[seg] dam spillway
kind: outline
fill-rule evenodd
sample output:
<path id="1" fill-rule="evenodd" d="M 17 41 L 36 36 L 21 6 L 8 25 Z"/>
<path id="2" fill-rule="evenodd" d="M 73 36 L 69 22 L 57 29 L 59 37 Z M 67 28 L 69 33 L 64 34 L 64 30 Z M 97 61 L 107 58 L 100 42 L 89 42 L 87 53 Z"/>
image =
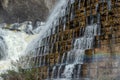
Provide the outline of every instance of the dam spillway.
<path id="1" fill-rule="evenodd" d="M 30 62 L 33 62 L 34 64 L 33 68 L 38 69 L 39 74 L 38 79 L 39 80 L 97 80 L 104 79 L 111 80 L 115 79 L 118 80 L 120 75 L 119 71 L 120 63 L 119 59 L 120 47 L 120 25 L 119 21 L 120 17 L 119 18 L 120 6 L 120 1 L 118 0 L 66 0 L 63 5 L 59 6 L 60 10 L 59 16 L 55 18 L 53 22 L 51 22 L 50 26 L 47 30 L 44 36 L 40 37 L 42 38 L 38 43 L 38 47 L 37 47 L 33 50 L 34 52 L 33 53 L 31 49 L 31 54 L 35 55 L 31 57 L 30 58 Z"/>

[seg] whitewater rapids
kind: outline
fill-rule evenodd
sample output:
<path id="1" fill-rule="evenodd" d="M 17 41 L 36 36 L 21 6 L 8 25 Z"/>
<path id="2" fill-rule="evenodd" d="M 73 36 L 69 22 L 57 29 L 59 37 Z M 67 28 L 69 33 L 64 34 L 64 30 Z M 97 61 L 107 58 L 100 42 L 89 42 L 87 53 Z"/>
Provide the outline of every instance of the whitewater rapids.
<path id="1" fill-rule="evenodd" d="M 0 73 L 6 72 L 6 70 L 12 69 L 13 66 L 12 66 L 11 62 L 18 60 L 21 56 L 25 56 L 26 55 L 25 50 L 30 41 L 36 37 L 36 35 L 29 35 L 24 32 L 20 31 L 22 32 L 8 30 L 2 29 L 0 29 L 0 30 L 2 33 L 0 36 L 2 36 L 5 42 L 6 42 L 7 48 L 8 49 L 6 49 L 8 54 L 4 56 L 6 57 L 1 60 L 0 61 Z"/>

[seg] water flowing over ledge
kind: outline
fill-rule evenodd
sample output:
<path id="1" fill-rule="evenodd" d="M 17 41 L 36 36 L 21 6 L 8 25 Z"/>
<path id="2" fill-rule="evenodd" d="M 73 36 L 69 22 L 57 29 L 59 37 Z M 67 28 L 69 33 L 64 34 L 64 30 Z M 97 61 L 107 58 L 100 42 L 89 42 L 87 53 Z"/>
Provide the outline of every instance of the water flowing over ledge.
<path id="1" fill-rule="evenodd" d="M 113 57 L 114 56 L 110 56 L 112 52 L 113 51 L 108 49 L 110 48 L 111 49 L 112 44 L 110 43 L 115 43 L 115 37 L 116 36 L 112 35 L 112 31 L 109 31 L 112 28 L 111 25 L 105 24 L 104 26 L 104 16 L 97 9 L 99 9 L 100 5 L 98 4 L 94 5 L 94 8 L 96 8 L 96 13 L 88 15 L 87 12 L 92 12 L 92 8 L 88 8 L 91 10 L 83 9 L 85 8 L 80 9 L 82 7 L 80 6 L 86 7 L 83 5 L 75 3 L 75 0 L 71 0 L 67 1 L 60 0 L 60 1 L 55 8 L 55 9 L 48 19 L 47 23 L 43 26 L 42 25 L 42 30 L 40 27 L 36 29 L 38 33 L 39 32 L 40 32 L 37 38 L 36 38 L 27 45 L 27 49 L 25 51 L 26 54 L 30 55 L 30 60 L 33 61 L 34 66 L 28 66 L 24 68 L 29 69 L 33 69 L 31 68 L 39 69 L 40 74 L 38 77 L 48 80 L 79 80 L 83 78 L 85 79 L 83 80 L 90 80 L 92 76 L 95 76 L 95 80 L 96 80 L 96 75 L 94 75 L 94 70 L 96 70 L 96 74 L 99 74 L 96 69 L 98 69 L 98 65 L 101 68 L 106 69 L 110 66 L 112 67 L 108 69 L 114 68 L 113 67 L 118 65 L 119 64 L 118 62 L 115 66 L 112 62 L 109 64 L 109 59 L 112 61 Z M 97 55 L 95 54 L 99 52 L 99 50 L 106 50 L 104 49 L 111 51 L 109 55 Z M 107 5 L 108 11 L 111 10 L 111 1 L 107 1 L 103 0 L 103 4 Z M 74 12 L 74 6 L 72 5 L 76 5 L 75 7 L 79 9 L 76 9 L 82 11 L 78 14 Z M 84 4 L 84 0 L 78 0 L 79 2 L 83 2 L 82 4 Z M 105 60 L 106 61 L 107 59 L 108 63 L 101 62 Z M 108 31 L 109 32 L 104 32 L 103 29 L 107 29 L 104 31 Z M 102 4 L 102 1 L 98 2 Z M 79 16 L 80 13 L 83 16 Z M 118 59 L 117 58 L 116 55 L 114 58 Z M 119 49 L 119 46 L 116 48 Z M 83 22 L 81 22 L 82 20 L 83 18 Z M 100 61 L 100 63 L 98 62 L 96 61 Z M 101 31 L 103 31 L 103 32 L 102 34 Z M 87 0 L 85 0 L 86 3 Z M 110 38 L 111 40 L 108 39 Z M 101 41 L 103 40 L 104 42 Z M 9 47 L 8 50 L 9 52 Z M 104 67 L 102 66 L 105 65 Z"/>
<path id="2" fill-rule="evenodd" d="M 97 15 L 97 20 L 99 20 L 95 23 L 92 22 L 92 20 L 89 22 L 92 24 L 89 24 L 83 29 L 82 36 L 76 39 L 75 40 L 72 45 L 74 46 L 73 49 L 67 52 L 67 58 L 65 63 L 64 61 L 65 55 L 63 55 L 62 59 L 62 63 L 64 63 L 59 66 L 60 67 L 55 66 L 53 67 L 52 72 L 52 76 L 50 79 L 49 76 L 48 75 L 48 80 L 51 79 L 53 79 L 53 80 L 57 78 L 57 80 L 61 79 L 63 80 L 67 80 L 67 79 L 69 80 L 76 76 L 77 75 L 76 79 L 77 78 L 80 79 L 80 74 L 81 64 L 83 64 L 84 57 L 85 53 L 85 50 L 89 49 L 93 49 L 94 47 L 94 37 L 98 35 L 100 35 L 100 29 L 101 29 L 99 24 L 100 22 L 100 15 Z M 55 34 L 55 28 L 58 24 L 59 26 L 59 21 L 58 19 L 63 16 L 65 15 L 66 7 L 70 5 L 68 5 L 69 2 L 66 0 L 60 0 L 59 5 L 58 3 L 53 12 L 48 19 L 47 23 L 46 24 L 43 28 L 39 35 L 39 37 L 31 42 L 31 44 L 29 44 L 27 49 L 26 51 L 27 53 L 31 53 L 32 52 L 33 57 L 37 55 L 33 53 L 35 53 L 39 54 L 36 52 L 36 48 L 37 48 L 44 45 L 44 44 L 48 44 L 47 43 L 46 41 L 42 41 L 42 39 L 52 34 Z M 70 20 L 72 20 L 74 18 L 74 14 L 73 12 L 70 16 Z M 73 71 L 75 67 L 76 66 L 77 66 L 78 72 L 73 72 Z M 64 31 L 66 28 L 66 27 L 64 23 L 66 22 L 65 18 L 63 22 L 64 26 Z M 40 60 L 40 64 L 45 64 L 45 62 L 43 59 L 41 62 Z M 49 51 L 48 48 L 45 47 L 44 51 Z M 73 4 L 74 2 L 74 0 L 71 0 L 70 3 L 70 4 Z M 61 70 L 63 69 L 63 73 L 61 73 Z M 58 71 L 57 74 L 56 76 L 56 71 Z M 93 16 L 91 19 L 94 19 Z M 64 66 L 64 70 L 63 67 L 63 65 Z M 30 46 L 32 45 L 33 47 Z M 41 66 L 43 65 L 38 65 Z M 39 28 L 38 29 L 39 31 Z M 49 73 L 49 70 L 48 71 Z"/>
<path id="3" fill-rule="evenodd" d="M 41 44 L 41 40 L 45 37 L 51 34 L 53 32 L 50 32 L 51 28 L 52 28 L 59 24 L 58 20 L 59 18 L 59 17 L 63 16 L 65 12 L 65 8 L 67 5 L 68 0 L 60 0 L 53 11 L 52 12 L 48 18 L 48 20 L 47 20 L 45 25 L 41 27 L 43 28 L 41 29 L 40 27 L 35 30 L 39 31 L 39 33 L 38 37 L 31 42 L 28 46 L 26 50 L 26 53 L 30 53 L 32 49 L 34 51 L 35 48 L 39 47 L 39 44 Z"/>
<path id="4" fill-rule="evenodd" d="M 0 73 L 3 72 L 4 72 L 9 69 L 12 69 L 13 66 L 12 66 L 11 62 L 18 60 L 20 60 L 18 59 L 22 56 L 25 56 L 26 55 L 25 50 L 28 44 L 32 39 L 32 37 L 33 39 L 35 35 L 29 35 L 22 31 L 21 32 L 17 31 L 13 31 L 5 29 L 0 28 L 0 33 L 1 31 L 0 36 L 0 51 L 1 55 L 0 53 L 1 58 L 0 63 Z M 17 71 L 17 66 L 16 69 Z"/>

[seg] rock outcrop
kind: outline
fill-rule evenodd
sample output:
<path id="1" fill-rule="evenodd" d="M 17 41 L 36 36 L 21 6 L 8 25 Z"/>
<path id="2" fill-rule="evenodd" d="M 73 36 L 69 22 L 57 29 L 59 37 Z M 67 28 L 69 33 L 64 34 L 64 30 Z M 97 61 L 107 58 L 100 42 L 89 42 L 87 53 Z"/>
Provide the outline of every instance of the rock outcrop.
<path id="1" fill-rule="evenodd" d="M 48 1 L 42 0 L 0 0 L 0 22 L 5 22 L 9 23 L 18 22 L 18 21 L 21 22 L 29 20 L 34 21 L 36 20 L 45 21 L 47 16 L 48 16 L 50 10 L 48 9 L 51 9 L 55 2 L 55 0 L 49 0 L 51 1 L 46 0 Z M 48 4 L 49 3 L 51 4 Z"/>
<path id="2" fill-rule="evenodd" d="M 56 0 L 44 0 L 47 7 L 48 7 L 49 11 L 51 11 L 51 10 L 54 6 L 54 5 L 56 2 Z"/>

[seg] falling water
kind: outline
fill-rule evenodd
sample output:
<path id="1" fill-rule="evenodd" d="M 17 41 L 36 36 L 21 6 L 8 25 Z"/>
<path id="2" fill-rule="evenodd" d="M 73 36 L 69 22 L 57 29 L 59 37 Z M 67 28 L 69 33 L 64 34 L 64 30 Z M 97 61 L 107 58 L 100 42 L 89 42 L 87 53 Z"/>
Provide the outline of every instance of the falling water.
<path id="1" fill-rule="evenodd" d="M 73 64 L 68 64 L 70 65 L 66 65 L 63 75 L 63 77 L 68 78 L 72 78 L 73 70 L 75 65 Z"/>
<path id="2" fill-rule="evenodd" d="M 78 65 L 77 77 L 78 78 L 80 78 L 80 74 L 81 70 L 80 72 L 81 68 L 81 65 Z"/>
<path id="3" fill-rule="evenodd" d="M 1 30 L 0 32 L 4 33 L 6 34 L 2 36 L 2 39 L 0 36 L 0 49 L 2 48 L 2 49 L 4 53 L 1 53 L 7 55 L 7 58 L 5 60 L 1 60 L 0 62 L 1 68 L 0 66 L 1 71 L 5 70 L 10 68 L 11 66 L 10 62 L 13 60 L 17 60 L 20 56 L 25 55 L 25 53 L 27 53 L 31 52 L 32 49 L 34 54 L 36 49 L 37 48 L 46 45 L 48 43 L 46 43 L 47 41 L 46 40 L 44 44 L 44 40 L 42 43 L 42 39 L 45 38 L 45 37 L 55 33 L 55 26 L 57 26 L 59 24 L 58 19 L 68 13 L 69 13 L 70 8 L 66 14 L 66 7 L 70 5 L 68 5 L 68 0 L 60 0 L 59 4 L 57 4 L 57 5 L 48 19 L 46 23 L 41 30 L 41 27 L 37 28 L 37 32 L 39 32 L 39 36 L 30 42 L 29 36 L 29 35 L 26 34 L 22 32 L 15 32 L 7 30 Z M 60 64 L 59 69 L 58 67 L 57 77 L 56 75 L 57 79 L 55 80 L 71 80 L 73 77 L 74 73 L 74 69 L 76 65 L 79 65 L 77 70 L 77 75 L 78 79 L 79 77 L 81 66 L 83 63 L 84 62 L 85 50 L 90 49 L 94 48 L 93 47 L 94 38 L 96 35 L 100 35 L 100 26 L 96 23 L 97 24 L 92 24 L 88 25 L 84 28 L 82 28 L 81 32 L 80 32 L 82 36 L 78 37 L 80 38 L 75 38 L 75 40 L 73 44 L 73 49 L 67 52 L 66 54 L 67 56 L 65 57 L 65 53 L 62 58 L 62 63 L 64 62 L 64 58 L 68 58 L 66 60 L 65 68 L 61 74 L 61 69 L 63 65 L 64 64 Z M 54 80 L 54 75 L 56 72 L 57 67 L 55 65 L 52 70 L 52 77 L 50 77 Z M 40 66 L 43 65 L 45 65 L 45 56 L 44 58 L 40 58 Z M 45 46 L 44 49 L 42 48 L 40 53 L 46 53 L 48 48 Z M 74 16 L 74 7 L 72 7 L 73 13 L 70 14 L 70 19 L 73 20 Z M 64 20 L 64 30 L 66 29 L 66 25 L 65 24 L 66 20 Z M 71 4 L 73 4 L 75 0 L 70 0 L 71 2 Z M 108 5 L 109 9 L 111 9 L 110 6 L 111 5 Z M 40 54 L 41 56 L 47 54 Z M 7 52 L 5 52 L 5 51 L 7 47 Z M 79 7 L 80 9 L 80 5 L 79 3 Z M 30 36 L 32 39 L 33 37 Z M 31 42 L 30 43 L 30 44 L 27 43 Z M 53 43 L 55 42 L 54 40 Z M 53 51 L 53 46 L 52 49 Z M 98 16 L 100 16 L 99 14 Z M 2 45 L 3 47 L 1 47 Z M 27 50 L 26 48 L 27 46 Z M 1 56 L 3 56 L 2 54 Z M 4 45 L 5 44 L 7 45 Z M 38 53 L 37 54 L 38 56 Z M 7 65 L 4 65 L 5 64 Z"/>
<path id="4" fill-rule="evenodd" d="M 65 52 L 62 57 L 62 59 L 61 63 L 64 63 L 65 56 Z"/>
<path id="5" fill-rule="evenodd" d="M 59 4 L 57 4 L 57 5 L 48 19 L 46 23 L 41 30 L 41 27 L 40 27 L 36 29 L 39 34 L 37 38 L 36 38 L 30 42 L 30 38 L 34 38 L 22 32 L 17 32 L 6 30 L 1 30 L 0 32 L 4 33 L 6 35 L 2 35 L 0 38 L 0 51 L 2 47 L 2 51 L 3 50 L 1 54 L 5 54 L 0 56 L 2 56 L 7 55 L 6 59 L 0 61 L 0 62 L 1 68 L 0 66 L 1 71 L 8 69 L 10 69 L 11 65 L 10 63 L 12 60 L 16 60 L 21 56 L 26 54 L 24 53 L 31 53 L 31 49 L 32 51 L 32 53 L 35 53 L 36 49 L 37 48 L 46 45 L 48 41 L 42 41 L 43 38 L 50 35 L 55 34 L 55 25 L 56 27 L 59 23 L 58 20 L 59 18 L 64 16 L 68 13 L 70 9 L 69 8 L 66 14 L 66 7 L 70 5 L 68 5 L 68 0 L 60 0 Z M 82 28 L 80 29 L 80 33 L 81 33 L 79 38 L 73 38 L 75 39 L 73 44 L 73 49 L 67 52 L 66 53 L 66 57 L 64 53 L 62 60 L 61 62 L 66 64 L 60 64 L 59 63 L 59 67 L 54 66 L 52 70 L 52 77 L 50 77 L 54 80 L 54 74 L 56 73 L 56 69 L 58 69 L 57 76 L 56 75 L 57 79 L 55 80 L 70 80 L 73 78 L 75 66 L 78 65 L 79 65 L 77 70 L 77 76 L 79 79 L 80 69 L 81 71 L 81 66 L 83 63 L 84 62 L 85 50 L 93 48 L 94 36 L 99 35 L 100 35 L 100 26 L 96 23 L 97 24 L 92 24 L 88 25 L 84 28 Z M 45 46 L 44 48 L 42 47 L 37 53 L 37 57 L 38 55 L 42 56 L 47 54 L 39 54 L 42 53 L 48 53 L 46 52 L 50 50 Z M 45 56 L 44 58 L 40 57 L 40 62 L 39 60 L 40 65 L 39 66 L 45 65 Z M 73 20 L 74 16 L 74 7 L 72 7 L 73 13 L 70 14 L 71 20 Z M 64 26 L 63 30 L 67 29 L 66 28 L 66 26 L 65 22 L 67 21 L 66 19 L 62 22 L 64 22 Z M 73 4 L 75 0 L 71 0 L 71 4 Z M 61 73 L 62 67 L 64 65 L 65 67 Z M 64 62 L 64 59 L 66 58 L 66 62 Z M 5 51 L 6 49 L 7 47 L 7 52 Z M 80 5 L 79 3 L 79 7 L 80 9 Z M 110 10 L 110 6 L 108 6 L 109 8 Z M 35 56 L 35 54 L 34 54 L 32 55 Z M 56 30 L 59 31 L 59 29 Z M 29 44 L 28 44 L 29 42 L 31 43 Z M 55 42 L 54 40 L 53 43 Z M 27 50 L 26 48 L 27 46 Z M 99 24 L 99 21 L 98 22 Z M 1 36 L 1 33 L 0 35 Z M 57 38 L 58 40 L 58 37 Z M 53 50 L 53 47 L 52 48 Z M 5 64 L 7 65 L 4 65 Z"/>
<path id="6" fill-rule="evenodd" d="M 97 24 L 92 24 L 94 25 L 90 25 L 85 28 L 85 31 L 84 36 L 76 39 L 75 38 L 74 47 L 71 51 L 68 51 L 67 56 L 67 61 L 66 59 L 67 66 L 66 64 L 63 74 L 62 72 L 62 77 L 61 77 L 58 75 L 58 80 L 71 80 L 74 76 L 75 72 L 74 74 L 74 71 L 73 71 L 76 65 L 79 64 L 78 67 L 77 74 L 77 78 L 79 78 L 80 71 L 81 67 L 81 63 L 82 65 L 84 61 L 85 50 L 88 49 L 92 49 L 93 47 L 94 36 L 98 35 L 99 33 L 98 34 L 98 30 L 97 26 L 98 28 Z M 61 67 L 60 65 L 58 72 L 61 72 L 60 71 Z M 65 56 L 64 54 L 63 56 L 62 61 L 62 63 Z M 59 74 L 61 73 L 57 73 Z"/>
<path id="7" fill-rule="evenodd" d="M 93 24 L 86 26 L 87 27 L 81 29 L 80 32 L 82 36 L 78 37 L 80 38 L 75 38 L 75 40 L 73 44 L 71 45 L 74 45 L 72 50 L 68 51 L 67 54 L 66 59 L 67 57 L 65 67 L 62 73 L 61 72 L 62 64 L 59 66 L 57 74 L 57 78 L 56 80 L 69 80 L 73 78 L 74 71 L 73 71 L 76 65 L 80 65 L 78 67 L 77 77 L 79 78 L 79 76 L 82 63 L 83 65 L 84 60 L 85 50 L 87 49 L 91 49 L 93 48 L 94 36 L 99 35 L 99 28 L 98 24 Z M 48 20 L 45 25 L 41 32 L 39 33 L 39 37 L 31 42 L 32 43 L 28 45 L 26 52 L 28 52 L 28 53 L 32 50 L 33 50 L 37 47 L 39 47 L 45 45 L 41 42 L 42 45 L 38 45 L 38 41 L 40 42 L 41 40 L 47 36 L 48 36 L 55 33 L 55 26 L 59 25 L 58 20 L 60 16 L 64 16 L 65 15 L 65 11 L 67 4 L 68 1 L 66 0 L 60 0 L 59 4 L 56 6 L 53 12 L 48 19 Z M 56 72 L 55 70 L 57 69 L 55 65 L 52 70 L 52 75 L 51 79 L 53 79 L 54 80 L 54 75 Z M 65 54 L 64 54 L 62 58 L 62 63 L 64 62 Z M 74 17 L 74 13 L 72 13 L 71 16 L 71 21 Z M 74 3 L 74 0 L 71 0 L 71 4 Z M 64 23 L 64 27 L 63 29 L 64 31 L 66 27 Z M 40 60 L 40 62 L 43 61 L 45 60 Z M 39 30 L 39 29 L 40 28 L 36 29 Z M 50 48 L 53 49 L 53 48 L 54 47 Z M 30 46 L 32 45 L 33 47 Z M 65 19 L 64 21 L 66 21 Z M 44 32 L 44 36 L 43 34 Z M 58 32 L 58 29 L 57 30 Z M 54 44 L 54 41 L 53 42 Z"/>
<path id="8" fill-rule="evenodd" d="M 72 80 L 74 76 L 74 74 L 77 74 L 77 78 L 80 78 L 81 66 L 84 62 L 85 50 L 94 48 L 93 43 L 94 45 L 94 42 L 95 36 L 100 35 L 100 24 L 99 26 L 100 20 L 100 16 L 98 13 L 97 17 L 98 21 L 96 23 L 92 23 L 95 21 L 90 21 L 91 24 L 87 24 L 87 26 L 85 27 L 80 28 L 80 37 L 78 38 L 74 38 L 74 41 L 72 45 L 73 45 L 73 49 L 63 54 L 61 62 L 58 67 L 54 66 L 53 66 L 52 70 L 52 74 L 51 79 L 54 80 Z M 39 32 L 39 37 L 32 41 L 28 46 L 26 52 L 28 53 L 32 51 L 30 50 L 34 50 L 38 47 L 44 46 L 46 44 L 48 43 L 45 43 L 44 45 L 44 41 L 42 41 L 42 39 L 53 34 L 55 34 L 55 32 L 60 32 L 59 31 L 59 28 L 57 28 L 57 31 L 55 29 L 56 25 L 57 27 L 59 23 L 58 19 L 61 17 L 65 16 L 65 14 L 69 13 L 69 10 L 67 6 L 71 6 L 68 4 L 68 0 L 60 0 L 59 5 L 58 3 L 53 12 L 48 19 L 48 20 L 44 26 L 44 27 L 40 33 Z M 72 11 L 73 10 L 71 14 L 70 15 L 70 19 L 73 20 L 74 18 L 74 7 L 72 7 Z M 64 24 L 63 31 L 66 29 L 66 25 L 65 22 L 67 21 L 65 17 L 65 20 L 63 20 L 63 26 Z M 74 73 L 74 71 L 76 64 L 77 66 L 78 64 L 77 69 L 78 67 L 77 72 Z M 75 0 L 69 0 L 71 4 L 73 4 Z M 40 61 L 42 64 L 42 61 L 45 62 L 45 59 L 42 60 L 42 57 Z M 46 46 L 45 46 L 44 53 L 46 53 Z M 53 45 L 51 48 L 51 51 L 53 51 Z M 66 67 L 63 70 L 63 65 Z M 66 62 L 64 62 L 65 57 L 66 58 Z M 39 42 L 42 44 L 38 45 L 38 43 Z M 57 40 L 60 37 L 56 37 Z M 90 17 L 93 18 L 92 14 Z M 40 29 L 38 28 L 37 30 L 39 31 Z M 80 9 L 80 5 L 79 3 L 79 7 Z M 52 41 L 53 43 L 56 41 Z M 66 63 L 64 64 L 62 63 Z M 56 77 L 55 75 L 56 73 Z M 34 47 L 31 47 L 32 46 Z M 58 79 L 55 79 L 56 78 Z"/>
<path id="9" fill-rule="evenodd" d="M 58 71 L 57 75 L 58 73 L 57 78 L 60 78 L 60 76 L 62 65 L 60 65 L 58 69 Z"/>
<path id="10" fill-rule="evenodd" d="M 21 56 L 25 55 L 25 52 L 24 52 L 29 42 L 32 38 L 34 38 L 34 36 L 32 36 L 29 35 L 24 32 L 21 31 L 21 32 L 7 30 L 0 28 L 0 55 L 2 59 L 0 61 L 0 73 L 3 72 L 4 72 L 9 69 L 12 69 L 13 67 L 11 63 L 12 62 L 18 60 Z M 31 39 L 29 38 L 31 37 Z"/>
<path id="11" fill-rule="evenodd" d="M 4 59 L 8 54 L 7 53 L 7 49 L 8 51 L 6 43 L 3 37 L 1 35 L 0 38 L 0 59 Z"/>
<path id="12" fill-rule="evenodd" d="M 54 79 L 55 72 L 56 68 L 56 66 L 54 66 L 52 72 L 52 78 Z"/>
<path id="13" fill-rule="evenodd" d="M 71 52 L 70 51 L 67 53 L 67 57 L 66 64 L 70 63 L 69 62 L 69 57 Z"/>
<path id="14" fill-rule="evenodd" d="M 40 41 L 45 37 L 52 34 L 50 34 L 50 30 L 53 28 L 54 30 L 55 26 L 57 26 L 59 24 L 58 21 L 59 17 L 63 16 L 64 15 L 64 11 L 63 8 L 64 10 L 67 6 L 67 4 L 68 0 L 60 0 L 57 5 L 56 5 L 54 10 L 52 12 L 50 16 L 49 16 L 47 21 L 45 25 L 44 24 L 42 31 L 41 28 L 37 28 L 37 32 L 38 30 L 40 32 L 38 37 L 32 41 L 31 42 L 28 46 L 26 50 L 27 53 L 32 52 L 30 51 L 35 49 L 35 48 L 40 46 L 39 44 L 38 46 L 38 41 Z M 54 33 L 55 33 L 55 31 L 51 32 Z M 60 11 L 63 10 L 62 12 Z"/>

